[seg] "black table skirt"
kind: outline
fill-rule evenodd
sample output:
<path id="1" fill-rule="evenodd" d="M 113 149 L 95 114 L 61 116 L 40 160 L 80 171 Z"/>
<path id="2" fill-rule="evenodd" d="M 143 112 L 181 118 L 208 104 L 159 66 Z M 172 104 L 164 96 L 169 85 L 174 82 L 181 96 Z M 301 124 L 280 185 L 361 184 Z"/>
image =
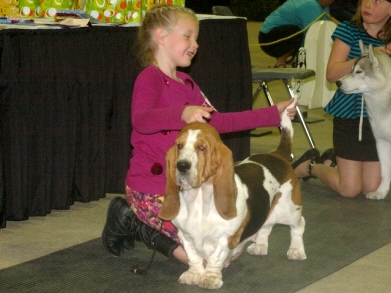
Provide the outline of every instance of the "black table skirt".
<path id="1" fill-rule="evenodd" d="M 133 83 L 140 69 L 135 65 L 133 49 L 137 32 L 137 27 L 120 28 L 116 27 L 95 27 L 91 28 L 60 30 L 0 30 L 0 110 L 1 114 L 0 153 L 0 227 L 6 227 L 6 220 L 26 220 L 31 216 L 43 216 L 55 209 L 67 209 L 76 201 L 87 202 L 104 197 L 107 192 L 122 193 L 131 150 L 129 139 L 131 130 L 130 119 L 130 105 Z M 246 110 L 251 108 L 251 68 L 245 19 L 201 20 L 199 43 L 200 47 L 191 67 L 185 70 L 191 74 L 217 109 L 222 112 Z M 249 156 L 249 131 L 222 136 L 224 141 L 232 150 L 236 160 Z"/>

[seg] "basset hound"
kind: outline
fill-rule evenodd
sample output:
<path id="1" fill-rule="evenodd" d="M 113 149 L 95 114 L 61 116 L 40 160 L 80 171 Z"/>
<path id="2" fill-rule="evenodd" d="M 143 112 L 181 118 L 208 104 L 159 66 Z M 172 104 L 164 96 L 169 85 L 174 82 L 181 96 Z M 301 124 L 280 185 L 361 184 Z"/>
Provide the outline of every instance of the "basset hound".
<path id="1" fill-rule="evenodd" d="M 217 131 L 207 123 L 189 123 L 179 134 L 173 147 L 166 154 L 167 177 L 166 196 L 158 216 L 164 220 L 171 220 L 178 230 L 178 236 L 188 257 L 189 268 L 179 278 L 180 283 L 196 285 L 206 289 L 218 289 L 223 285 L 222 270 L 232 260 L 240 255 L 248 241 L 254 242 L 247 248 L 247 252 L 253 255 L 266 255 L 268 250 L 268 237 L 274 224 L 285 224 L 291 227 L 291 242 L 287 255 L 290 260 L 305 260 L 306 256 L 303 241 L 303 235 L 305 228 L 305 221 L 302 215 L 301 185 L 291 166 L 289 159 L 291 154 L 293 130 L 292 124 L 288 117 L 283 115 L 281 126 L 281 141 L 276 151 L 270 154 L 257 154 L 249 157 L 235 166 L 231 152 L 223 143 Z"/>

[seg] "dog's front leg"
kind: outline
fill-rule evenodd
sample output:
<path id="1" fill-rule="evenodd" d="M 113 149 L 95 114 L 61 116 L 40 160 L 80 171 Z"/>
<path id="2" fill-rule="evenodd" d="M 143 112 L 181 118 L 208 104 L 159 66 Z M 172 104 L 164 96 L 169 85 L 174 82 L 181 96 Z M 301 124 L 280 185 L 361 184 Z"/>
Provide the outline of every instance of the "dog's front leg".
<path id="1" fill-rule="evenodd" d="M 389 141 L 383 139 L 377 138 L 376 144 L 381 168 L 381 182 L 377 190 L 373 192 L 370 192 L 365 196 L 369 199 L 373 199 L 380 200 L 385 198 L 388 193 L 390 187 L 391 179 L 391 145 Z"/>
<path id="2" fill-rule="evenodd" d="M 202 288 L 207 289 L 217 289 L 221 288 L 223 284 L 222 277 L 222 271 L 224 263 L 230 253 L 227 243 L 227 239 L 224 238 L 219 240 L 216 248 L 208 258 L 205 270 L 203 275 L 198 285 Z"/>
<path id="3" fill-rule="evenodd" d="M 194 285 L 198 285 L 204 272 L 204 266 L 203 262 L 204 262 L 203 258 L 199 256 L 192 242 L 187 240 L 183 237 L 181 237 L 181 233 L 179 231 L 178 235 L 180 239 L 185 251 L 187 255 L 189 268 L 181 275 L 179 279 L 179 283 L 183 284 Z"/>

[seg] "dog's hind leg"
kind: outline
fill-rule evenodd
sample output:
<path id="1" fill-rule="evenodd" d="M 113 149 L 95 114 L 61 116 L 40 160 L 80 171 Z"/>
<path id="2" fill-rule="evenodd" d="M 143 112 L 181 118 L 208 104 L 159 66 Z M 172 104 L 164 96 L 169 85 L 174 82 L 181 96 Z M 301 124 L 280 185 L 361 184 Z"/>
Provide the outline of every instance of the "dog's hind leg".
<path id="1" fill-rule="evenodd" d="M 290 230 L 291 238 L 291 242 L 287 254 L 288 259 L 293 260 L 305 260 L 306 258 L 305 250 L 304 249 L 303 236 L 305 228 L 305 220 L 303 216 L 301 216 L 298 225 L 292 226 L 291 227 L 291 232 Z"/>
<path id="2" fill-rule="evenodd" d="M 370 192 L 365 196 L 369 199 L 373 199 L 380 200 L 385 198 L 388 193 L 390 187 L 391 179 L 391 145 L 390 141 L 383 139 L 377 138 L 376 144 L 381 168 L 381 182 L 377 190 L 373 192 Z"/>

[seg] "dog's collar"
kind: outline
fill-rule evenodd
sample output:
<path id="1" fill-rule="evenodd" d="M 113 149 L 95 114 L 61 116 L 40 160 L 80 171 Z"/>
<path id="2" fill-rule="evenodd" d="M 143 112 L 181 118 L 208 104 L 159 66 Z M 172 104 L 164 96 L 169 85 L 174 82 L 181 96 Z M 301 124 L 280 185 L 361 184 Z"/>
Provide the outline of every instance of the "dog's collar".
<path id="1" fill-rule="evenodd" d="M 368 54 L 364 54 L 360 55 L 356 60 L 355 58 L 355 61 L 352 67 L 352 71 L 350 72 L 353 72 L 355 67 L 360 60 L 364 58 L 366 58 L 370 55 Z"/>
<path id="2" fill-rule="evenodd" d="M 360 55 L 358 59 L 356 60 L 355 64 L 359 62 L 358 61 L 364 58 L 366 58 L 370 55 L 367 53 Z"/>

